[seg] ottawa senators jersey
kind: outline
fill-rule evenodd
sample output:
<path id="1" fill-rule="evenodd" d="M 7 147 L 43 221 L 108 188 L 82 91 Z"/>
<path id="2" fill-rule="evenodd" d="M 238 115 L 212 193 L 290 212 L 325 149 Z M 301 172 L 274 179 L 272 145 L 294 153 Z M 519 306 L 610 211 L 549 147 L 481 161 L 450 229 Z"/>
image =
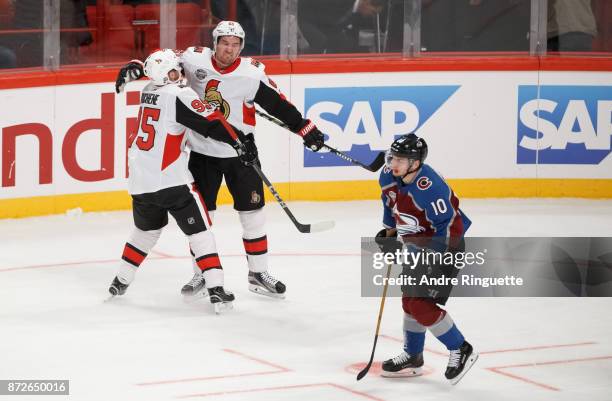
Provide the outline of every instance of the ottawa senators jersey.
<path id="1" fill-rule="evenodd" d="M 188 127 L 204 136 L 215 123 L 208 120 L 213 120 L 216 114 L 213 108 L 200 100 L 196 93 L 191 88 L 177 84 L 170 84 L 159 87 L 150 82 L 141 93 L 141 103 L 138 118 L 138 132 L 134 137 L 129 139 L 128 161 L 129 171 L 128 187 L 130 194 L 138 194 L 155 192 L 165 188 L 193 183 L 193 178 L 189 172 L 187 164 L 188 156 L 185 149 L 186 131 Z"/>
<path id="2" fill-rule="evenodd" d="M 225 69 L 219 68 L 214 59 L 212 50 L 204 47 L 190 47 L 182 53 L 181 60 L 187 82 L 200 97 L 221 112 L 230 124 L 246 134 L 254 131 L 255 125 L 255 111 L 254 102 L 262 84 L 270 91 L 282 97 L 275 84 L 265 75 L 265 66 L 261 63 L 250 58 L 239 57 L 233 64 Z M 221 158 L 236 157 L 236 152 L 229 145 L 210 138 L 205 138 L 189 133 L 189 146 L 198 153 Z"/>

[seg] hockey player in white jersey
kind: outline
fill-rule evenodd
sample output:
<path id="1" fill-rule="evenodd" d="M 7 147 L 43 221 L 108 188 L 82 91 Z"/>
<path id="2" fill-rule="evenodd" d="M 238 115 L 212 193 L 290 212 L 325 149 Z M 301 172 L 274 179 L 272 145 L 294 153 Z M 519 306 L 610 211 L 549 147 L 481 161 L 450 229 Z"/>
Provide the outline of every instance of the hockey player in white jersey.
<path id="1" fill-rule="evenodd" d="M 206 281 L 208 292 L 217 312 L 221 303 L 231 303 L 234 299 L 233 294 L 223 290 L 224 276 L 216 248 L 215 238 L 210 230 L 211 222 L 202 197 L 188 169 L 188 156 L 185 148 L 186 128 L 192 129 L 195 135 L 205 136 L 227 144 L 247 162 L 252 161 L 257 156 L 245 154 L 238 143 L 233 141 L 228 131 L 233 129 L 213 107 L 202 101 L 192 89 L 181 84 L 179 59 L 173 50 L 166 49 L 154 52 L 144 62 L 144 72 L 152 80 L 142 91 L 138 122 L 138 132 L 129 145 L 128 155 L 129 167 L 128 189 L 132 197 L 134 230 L 124 248 L 120 268 L 109 289 L 112 296 L 123 295 L 134 278 L 136 271 L 158 239 L 164 226 L 168 223 L 168 212 L 174 217 L 178 225 L 188 238 L 198 268 Z"/>
<path id="2" fill-rule="evenodd" d="M 181 61 L 188 83 L 200 97 L 216 107 L 232 125 L 245 133 L 248 139 L 245 144 L 251 152 L 256 152 L 253 134 L 255 127 L 255 102 L 270 114 L 284 122 L 291 130 L 302 137 L 306 147 L 316 152 L 324 145 L 324 136 L 311 121 L 304 119 L 300 112 L 281 94 L 273 81 L 266 75 L 264 65 L 256 60 L 239 56 L 244 46 L 245 34 L 239 23 L 231 21 L 221 21 L 213 31 L 213 49 L 202 47 L 190 47 L 181 54 Z M 243 230 L 243 243 L 247 256 L 249 271 L 248 279 L 250 291 L 283 299 L 286 286 L 268 272 L 268 250 L 263 209 L 264 197 L 262 180 L 251 167 L 241 162 L 232 147 L 215 139 L 189 135 L 191 151 L 189 166 L 197 184 L 201 186 L 209 212 L 215 210 L 218 193 L 223 177 L 234 200 L 234 208 L 238 211 Z M 127 82 L 143 77 L 142 63 L 135 59 L 122 68 L 116 82 L 117 94 L 121 91 Z M 195 275 L 182 289 L 183 295 L 192 295 L 201 289 L 205 280 L 197 268 Z"/>

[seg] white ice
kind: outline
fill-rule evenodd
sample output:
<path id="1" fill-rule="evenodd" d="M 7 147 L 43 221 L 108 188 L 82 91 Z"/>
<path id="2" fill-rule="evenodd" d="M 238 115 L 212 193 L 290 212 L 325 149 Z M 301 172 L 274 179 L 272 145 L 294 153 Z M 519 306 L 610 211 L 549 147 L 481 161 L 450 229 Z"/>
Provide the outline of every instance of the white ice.
<path id="1" fill-rule="evenodd" d="M 247 291 L 247 270 L 237 214 L 226 205 L 216 213 L 214 230 L 226 275 L 226 287 L 236 293 L 235 309 L 217 317 L 206 300 L 184 304 L 179 289 L 192 275 L 186 240 L 173 222 L 167 227 L 155 249 L 141 267 L 126 295 L 105 304 L 107 289 L 117 269 L 119 257 L 132 226 L 130 212 L 92 213 L 0 221 L 0 379 L 70 379 L 71 400 L 170 400 L 174 399 L 247 400 L 467 400 L 610 400 L 612 387 L 612 298 L 464 298 L 451 300 L 446 306 L 463 333 L 481 354 L 479 361 L 457 386 L 449 385 L 443 375 L 447 360 L 447 350 L 428 333 L 425 356 L 427 376 L 405 379 L 383 379 L 377 364 L 361 382 L 355 382 L 356 372 L 370 357 L 380 298 L 360 298 L 359 237 L 373 235 L 380 227 L 380 205 L 374 201 L 355 202 L 289 203 L 297 218 L 305 222 L 336 220 L 335 230 L 316 234 L 299 234 L 276 203 L 267 204 L 271 272 L 288 284 L 287 299 L 277 301 Z M 612 236 L 612 200 L 463 200 L 462 207 L 474 222 L 470 234 L 474 236 Z M 375 361 L 385 360 L 401 352 L 402 314 L 399 298 L 387 299 Z M 47 399 L 34 396 L 23 396 L 16 399 Z"/>

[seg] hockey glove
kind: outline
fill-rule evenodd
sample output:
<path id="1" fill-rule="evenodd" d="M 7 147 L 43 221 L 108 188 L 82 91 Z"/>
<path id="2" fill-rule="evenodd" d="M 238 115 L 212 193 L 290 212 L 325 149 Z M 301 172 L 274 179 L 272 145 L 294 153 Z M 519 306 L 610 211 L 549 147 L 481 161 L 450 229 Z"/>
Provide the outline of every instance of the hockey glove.
<path id="1" fill-rule="evenodd" d="M 298 134 L 302 137 L 304 142 L 304 146 L 315 152 L 319 151 L 324 145 L 324 136 L 322 132 L 316 127 L 316 125 L 309 120 L 305 120 L 305 125 L 299 130 Z"/>
<path id="2" fill-rule="evenodd" d="M 395 251 L 402 248 L 402 243 L 397 240 L 397 231 L 391 236 L 387 238 L 387 230 L 383 228 L 383 229 L 378 232 L 375 237 L 375 241 L 383 253 L 395 253 Z"/>
<path id="3" fill-rule="evenodd" d="M 121 68 L 117 77 L 115 87 L 117 94 L 123 91 L 126 84 L 129 82 L 140 79 L 144 76 L 144 70 L 142 62 L 138 60 L 133 60 Z"/>
<path id="4" fill-rule="evenodd" d="M 246 135 L 241 135 L 240 139 L 242 144 L 235 146 L 239 158 L 242 163 L 246 166 L 250 166 L 259 163 L 258 156 L 258 151 L 254 139 L 254 134 L 250 133 Z"/>

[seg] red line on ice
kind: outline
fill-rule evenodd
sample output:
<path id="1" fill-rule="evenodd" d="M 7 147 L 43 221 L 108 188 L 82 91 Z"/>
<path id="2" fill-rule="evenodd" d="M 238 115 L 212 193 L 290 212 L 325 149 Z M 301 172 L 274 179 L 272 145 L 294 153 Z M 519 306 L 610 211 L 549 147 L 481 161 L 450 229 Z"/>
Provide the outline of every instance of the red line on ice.
<path id="1" fill-rule="evenodd" d="M 298 388 L 323 387 L 327 386 L 343 390 L 370 400 L 379 401 L 384 401 L 381 399 L 370 395 L 366 393 L 357 391 L 334 383 L 314 383 L 310 384 L 292 385 L 283 386 L 262 388 L 237 390 L 222 392 L 191 394 L 175 397 L 180 399 L 227 395 L 232 394 L 260 392 L 271 391 L 288 390 Z"/>
<path id="2" fill-rule="evenodd" d="M 82 265 L 94 264 L 119 263 L 120 257 L 115 258 L 117 259 L 108 259 L 84 261 L 77 261 L 48 264 L 32 265 L 20 266 L 4 268 L 0 268 L 0 273 L 14 271 L 34 269 L 60 267 L 70 267 Z M 269 256 L 274 257 L 290 256 L 297 257 L 316 257 L 323 256 L 334 257 L 361 256 L 357 253 L 289 253 L 270 253 Z M 155 257 L 149 256 L 146 260 L 180 259 L 191 259 L 191 255 L 180 255 L 182 256 L 167 255 L 154 251 L 152 252 L 162 256 Z M 239 254 L 226 254 L 220 255 L 221 258 L 236 257 L 245 257 L 244 252 Z"/>
<path id="3" fill-rule="evenodd" d="M 226 375 L 197 377 L 180 379 L 167 380 L 150 382 L 138 383 L 135 385 L 142 386 L 148 386 L 181 383 L 199 381 L 214 380 L 250 376 L 277 374 L 288 372 L 292 371 L 285 367 L 257 358 L 245 354 L 235 350 L 227 349 L 223 349 L 223 351 L 237 355 L 241 357 L 257 363 L 275 368 L 277 370 L 270 371 L 266 371 L 230 374 Z"/>
<path id="4" fill-rule="evenodd" d="M 558 388 L 542 383 L 537 382 L 528 378 L 500 370 L 504 369 L 526 367 L 534 367 L 560 364 L 564 364 L 580 362 L 587 362 L 591 361 L 612 359 L 612 356 L 602 356 L 600 357 L 596 357 L 562 360 L 539 362 L 491 367 L 485 369 L 517 380 L 525 382 L 553 391 L 562 391 Z"/>

